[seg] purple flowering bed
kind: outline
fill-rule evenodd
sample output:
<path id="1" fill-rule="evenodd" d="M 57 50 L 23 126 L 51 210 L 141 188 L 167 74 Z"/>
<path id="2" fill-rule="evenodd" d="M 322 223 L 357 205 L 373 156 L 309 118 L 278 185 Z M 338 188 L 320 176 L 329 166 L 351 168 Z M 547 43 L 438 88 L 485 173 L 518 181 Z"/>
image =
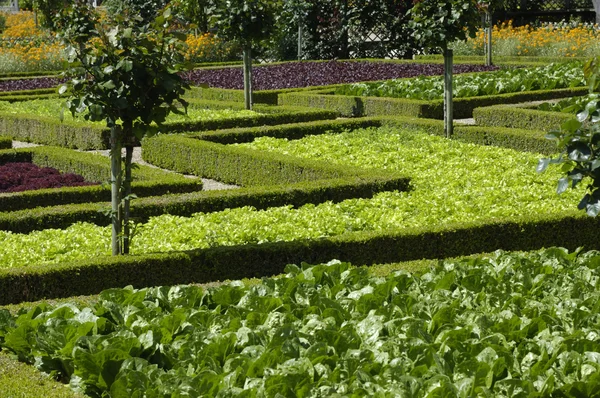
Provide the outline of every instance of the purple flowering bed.
<path id="1" fill-rule="evenodd" d="M 29 190 L 35 190 L 47 188 L 55 188 L 69 186 L 75 186 L 94 185 L 96 183 L 86 182 L 82 176 L 70 173 L 61 174 L 58 170 L 48 167 L 40 167 L 32 163 L 18 162 L 13 162 L 0 165 L 0 192 L 19 192 Z"/>
<path id="2" fill-rule="evenodd" d="M 39 77 L 37 78 L 22 78 L 6 80 L 0 80 L 0 92 L 5 92 L 25 90 L 34 90 L 38 89 L 55 88 L 65 80 L 61 78 L 51 77 Z"/>
<path id="3" fill-rule="evenodd" d="M 388 62 L 355 61 L 328 61 L 324 62 L 292 62 L 280 64 L 257 66 L 253 68 L 253 90 L 263 90 L 320 86 L 326 85 L 422 76 L 441 75 L 443 71 L 443 65 L 439 64 L 396 63 Z M 192 84 L 197 85 L 203 83 L 215 88 L 236 89 L 243 89 L 243 73 L 241 67 L 227 67 L 218 69 L 200 69 L 188 72 L 184 75 Z M 497 66 L 487 67 L 482 65 L 459 64 L 454 66 L 454 73 L 460 73 L 496 70 Z"/>

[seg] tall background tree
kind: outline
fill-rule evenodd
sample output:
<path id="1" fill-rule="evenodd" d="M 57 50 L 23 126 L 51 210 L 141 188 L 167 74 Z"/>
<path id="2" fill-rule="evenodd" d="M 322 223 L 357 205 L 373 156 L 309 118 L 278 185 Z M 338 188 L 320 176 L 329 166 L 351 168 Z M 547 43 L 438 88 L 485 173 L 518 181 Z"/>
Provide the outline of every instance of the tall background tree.
<path id="1" fill-rule="evenodd" d="M 68 70 L 64 73 L 70 80 L 61 89 L 62 93 L 70 89 L 71 96 L 65 104 L 72 114 L 82 114 L 85 119 L 92 121 L 104 121 L 111 130 L 111 185 L 112 249 L 113 255 L 128 253 L 130 237 L 129 228 L 129 205 L 131 194 L 133 148 L 136 141 L 159 131 L 169 113 L 182 113 L 181 106 L 186 107 L 187 103 L 181 98 L 187 86 L 178 73 L 188 68 L 182 62 L 185 36 L 170 29 L 172 15 L 168 8 L 148 24 L 143 18 L 126 18 L 118 15 L 107 23 L 101 23 L 97 15 L 86 2 L 78 2 L 63 14 L 62 22 L 63 38 L 68 50 Z M 125 146 L 124 175 L 122 171 L 122 150 Z"/>
<path id="2" fill-rule="evenodd" d="M 464 40 L 468 37 L 474 37 L 480 22 L 479 4 L 474 0 L 417 0 L 410 12 L 410 26 L 413 30 L 415 39 L 425 48 L 431 51 L 441 51 L 444 57 L 444 111 L 445 133 L 448 138 L 453 134 L 453 120 L 452 79 L 453 57 L 452 49 L 448 48 L 450 43 L 457 40 Z"/>
<path id="3" fill-rule="evenodd" d="M 392 55 L 398 57 L 410 57 L 415 45 L 407 25 L 408 19 L 407 12 L 413 4 L 411 0 L 382 0 L 378 1 L 366 0 L 285 0 L 283 6 L 283 10 L 279 19 L 277 32 L 273 37 L 267 56 L 275 59 L 288 60 L 297 59 L 297 43 L 299 38 L 303 44 L 302 59 L 346 59 L 352 57 L 384 57 Z"/>
<path id="4" fill-rule="evenodd" d="M 277 16 L 282 8 L 282 2 L 275 0 L 216 0 L 210 9 L 211 23 L 216 29 L 216 36 L 221 38 L 239 43 L 243 50 L 244 78 L 244 93 L 246 109 L 252 109 L 252 47 L 258 46 L 272 35 L 276 27 Z"/>

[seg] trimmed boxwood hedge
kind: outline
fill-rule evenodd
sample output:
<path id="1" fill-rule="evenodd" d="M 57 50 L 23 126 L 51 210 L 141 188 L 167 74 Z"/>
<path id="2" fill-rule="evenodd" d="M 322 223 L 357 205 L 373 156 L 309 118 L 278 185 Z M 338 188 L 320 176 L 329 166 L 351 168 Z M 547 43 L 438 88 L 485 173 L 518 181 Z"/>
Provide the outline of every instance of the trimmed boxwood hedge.
<path id="1" fill-rule="evenodd" d="M 569 119 L 574 118 L 573 114 L 557 112 L 542 111 L 523 107 L 500 105 L 474 109 L 473 116 L 478 125 L 487 126 L 501 126 L 524 129 L 547 131 L 559 129 L 562 123 Z"/>
<path id="2" fill-rule="evenodd" d="M 192 173 L 230 183 L 245 185 L 242 189 L 202 192 L 137 199 L 132 204 L 133 216 L 142 221 L 149 217 L 166 213 L 187 216 L 197 212 L 208 212 L 244 206 L 251 206 L 261 209 L 289 204 L 300 206 L 307 203 L 321 203 L 327 200 L 339 201 L 358 197 L 365 198 L 386 190 L 407 189 L 407 179 L 387 172 L 339 167 L 303 159 L 295 159 L 281 155 L 221 145 L 251 141 L 253 137 L 266 135 L 281 138 L 299 138 L 306 135 L 336 132 L 365 127 L 391 126 L 423 130 L 431 134 L 443 135 L 443 123 L 437 120 L 413 118 L 374 117 L 367 118 L 320 121 L 271 127 L 224 130 L 183 135 L 161 135 L 145 141 L 143 148 L 145 158 L 161 166 L 183 172 Z M 99 205 L 84 203 L 62 206 L 0 213 L 0 229 L 22 232 L 27 232 L 38 229 L 65 227 L 77 221 L 85 221 L 106 225 L 107 219 L 98 213 Z M 456 126 L 454 138 L 482 145 L 492 145 L 539 153 L 552 154 L 556 152 L 554 144 L 544 138 L 544 133 L 539 131 L 473 126 Z"/>
<path id="3" fill-rule="evenodd" d="M 426 101 L 396 98 L 334 95 L 332 90 L 316 90 L 318 91 L 288 93 L 279 95 L 278 105 L 310 107 L 333 110 L 346 117 L 352 117 L 386 115 L 404 116 L 439 119 L 443 119 L 443 100 Z M 587 87 L 550 90 L 545 90 L 463 98 L 455 98 L 453 102 L 454 106 L 454 118 L 458 119 L 472 117 L 473 109 L 492 105 L 570 97 L 587 93 Z"/>
<path id="4" fill-rule="evenodd" d="M 110 178 L 110 159 L 100 155 L 79 152 L 57 147 L 35 147 L 0 151 L 0 164 L 11 162 L 31 162 L 41 167 L 50 167 L 55 168 L 64 173 L 73 173 L 81 175 L 88 181 L 97 182 L 108 182 Z M 0 194 L 0 208 L 6 212 L 45 206 L 55 206 L 73 203 L 84 203 L 110 201 L 110 184 L 104 185 L 58 188 Z M 138 197 L 160 195 L 171 193 L 182 193 L 198 191 L 202 189 L 202 181 L 198 179 L 189 179 L 177 174 L 164 171 L 146 166 L 137 166 L 133 172 L 133 180 L 132 188 Z"/>
<path id="5" fill-rule="evenodd" d="M 137 287 L 253 277 L 280 273 L 287 263 L 322 262 L 335 258 L 359 264 L 383 263 L 426 258 L 440 258 L 496 250 L 526 250 L 555 245 L 573 249 L 584 244 L 588 249 L 600 248 L 596 236 L 599 221 L 574 210 L 560 215 L 534 215 L 490 222 L 470 222 L 426 228 L 401 229 L 384 232 L 355 232 L 323 239 L 255 244 L 138 256 L 97 258 L 73 263 L 0 270 L 0 303 L 96 293 L 106 288 L 131 284 Z M 188 215 L 198 211 L 216 211 L 224 208 L 248 205 L 260 208 L 290 204 L 299 205 L 333 199 L 342 200 L 353 195 L 365 197 L 382 190 L 407 188 L 407 179 L 387 172 L 340 167 L 245 149 L 220 145 L 215 142 L 247 142 L 252 134 L 265 135 L 260 129 L 250 128 L 198 134 L 194 137 L 173 135 L 157 136 L 144 142 L 144 154 L 173 167 L 211 173 L 216 177 L 228 177 L 254 186 L 235 190 L 202 192 L 139 199 L 133 202 L 134 216 L 141 218 L 164 213 Z M 49 225 L 64 226 L 84 218 L 102 225 L 108 223 L 107 218 L 97 212 L 97 204 L 81 204 L 0 214 L 0 225 L 12 225 L 15 230 L 45 228 Z M 331 126 L 333 131 L 342 131 L 345 126 L 353 128 L 388 124 L 410 128 L 420 128 L 435 134 L 443 134 L 442 121 L 425 119 L 381 117 L 305 123 L 301 126 L 282 126 L 285 130 L 299 136 L 325 133 Z M 541 132 L 474 126 L 456 126 L 455 137 L 462 140 L 537 151 L 544 140 Z M 274 183 L 280 179 L 296 183 L 265 186 L 260 181 Z M 214 142 L 198 140 L 209 135 Z M 286 133 L 272 131 L 278 136 Z"/>
<path id="6" fill-rule="evenodd" d="M 0 134 L 24 141 L 84 150 L 103 149 L 110 148 L 109 140 L 110 130 L 100 125 L 76 123 L 69 120 L 61 121 L 57 118 L 38 116 L 27 114 L 0 113 Z M 336 118 L 338 115 L 335 111 L 296 107 L 256 106 L 256 112 L 262 112 L 252 116 L 226 119 L 167 123 L 165 126 L 166 132 L 196 131 L 238 127 L 270 125 Z M 196 108 L 229 109 L 243 109 L 239 103 L 228 103 L 216 101 L 206 101 L 192 100 L 189 105 Z"/>
<path id="7" fill-rule="evenodd" d="M 530 250 L 559 245 L 572 250 L 583 245 L 588 249 L 600 249 L 600 242 L 596 238 L 600 220 L 588 217 L 582 213 L 573 211 L 559 216 L 534 215 L 488 223 L 474 222 L 440 226 L 428 229 L 420 228 L 382 232 L 355 232 L 329 238 L 211 248 L 184 252 L 97 258 L 76 262 L 8 269 L 0 269 L 0 305 L 42 299 L 94 294 L 108 288 L 130 285 L 137 287 L 207 282 L 219 280 L 266 276 L 281 273 L 287 263 L 320 263 L 335 259 L 366 265 L 427 258 L 442 258 L 498 250 Z"/>
<path id="8" fill-rule="evenodd" d="M 12 140 L 10 137 L 4 136 L 0 136 L 0 149 L 8 149 L 12 148 Z"/>

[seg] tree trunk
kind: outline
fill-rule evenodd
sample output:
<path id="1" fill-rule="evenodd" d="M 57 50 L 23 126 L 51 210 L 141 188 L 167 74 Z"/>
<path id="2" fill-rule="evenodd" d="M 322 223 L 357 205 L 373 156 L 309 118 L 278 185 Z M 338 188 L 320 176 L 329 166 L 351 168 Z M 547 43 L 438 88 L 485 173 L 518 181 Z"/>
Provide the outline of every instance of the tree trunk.
<path id="1" fill-rule="evenodd" d="M 133 146 L 130 139 L 126 145 L 125 170 L 125 177 L 123 187 L 124 192 L 123 217 L 123 254 L 129 254 L 131 237 L 129 221 L 130 217 L 130 203 L 131 197 L 132 165 Z"/>
<path id="2" fill-rule="evenodd" d="M 251 49 L 251 45 L 246 45 L 243 50 L 243 58 L 244 80 L 244 94 L 245 106 L 246 110 L 252 110 L 252 68 Z"/>
<path id="3" fill-rule="evenodd" d="M 111 162 L 111 212 L 112 234 L 112 255 L 121 255 L 121 239 L 122 225 L 121 208 L 120 204 L 121 200 L 121 162 L 121 129 L 118 125 L 111 128 L 111 136 L 110 140 L 111 148 L 110 154 Z"/>
<path id="4" fill-rule="evenodd" d="M 453 133 L 453 92 L 452 88 L 453 72 L 453 50 L 446 47 L 443 49 L 444 61 L 444 131 L 447 138 L 451 137 Z"/>
<path id="5" fill-rule="evenodd" d="M 600 24 L 600 0 L 592 0 L 593 6 L 594 9 L 596 14 L 595 16 L 595 20 L 597 24 Z"/>
<path id="6" fill-rule="evenodd" d="M 485 23 L 486 39 L 486 65 L 491 67 L 492 63 L 492 16 L 490 12 L 486 12 L 485 17 L 486 25 Z"/>
<path id="7" fill-rule="evenodd" d="M 303 42 L 303 26 L 301 22 L 299 22 L 298 25 L 298 37 L 297 50 L 297 54 L 298 60 L 302 60 L 302 56 L 303 52 L 302 50 Z"/>

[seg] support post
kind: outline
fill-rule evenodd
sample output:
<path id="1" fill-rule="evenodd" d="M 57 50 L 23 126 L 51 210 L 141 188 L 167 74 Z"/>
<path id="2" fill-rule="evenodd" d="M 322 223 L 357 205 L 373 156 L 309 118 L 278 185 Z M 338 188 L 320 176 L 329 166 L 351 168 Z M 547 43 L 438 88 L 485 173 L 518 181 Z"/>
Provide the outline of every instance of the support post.
<path id="1" fill-rule="evenodd" d="M 302 60 L 303 53 L 302 49 L 303 43 L 302 39 L 303 35 L 303 27 L 301 23 L 299 21 L 298 27 L 298 31 L 297 54 L 298 60 Z"/>
<path id="2" fill-rule="evenodd" d="M 486 36 L 486 65 L 491 67 L 492 63 L 492 16 L 490 12 L 486 12 L 485 16 L 486 22 L 485 26 Z"/>
<path id="3" fill-rule="evenodd" d="M 110 139 L 111 149 L 110 155 L 111 159 L 111 213 L 112 235 L 112 255 L 121 255 L 121 235 L 122 229 L 121 206 L 120 207 L 121 197 L 120 193 L 122 176 L 121 169 L 122 162 L 120 132 L 121 134 L 120 126 L 113 126 L 111 129 L 111 135 Z"/>
<path id="4" fill-rule="evenodd" d="M 452 86 L 453 74 L 453 50 L 446 47 L 444 50 L 444 131 L 447 138 L 451 137 L 453 133 L 453 90 Z"/>
<path id="5" fill-rule="evenodd" d="M 251 49 L 250 45 L 245 45 L 243 51 L 243 58 L 244 80 L 244 92 L 245 110 L 252 110 L 252 68 Z"/>

